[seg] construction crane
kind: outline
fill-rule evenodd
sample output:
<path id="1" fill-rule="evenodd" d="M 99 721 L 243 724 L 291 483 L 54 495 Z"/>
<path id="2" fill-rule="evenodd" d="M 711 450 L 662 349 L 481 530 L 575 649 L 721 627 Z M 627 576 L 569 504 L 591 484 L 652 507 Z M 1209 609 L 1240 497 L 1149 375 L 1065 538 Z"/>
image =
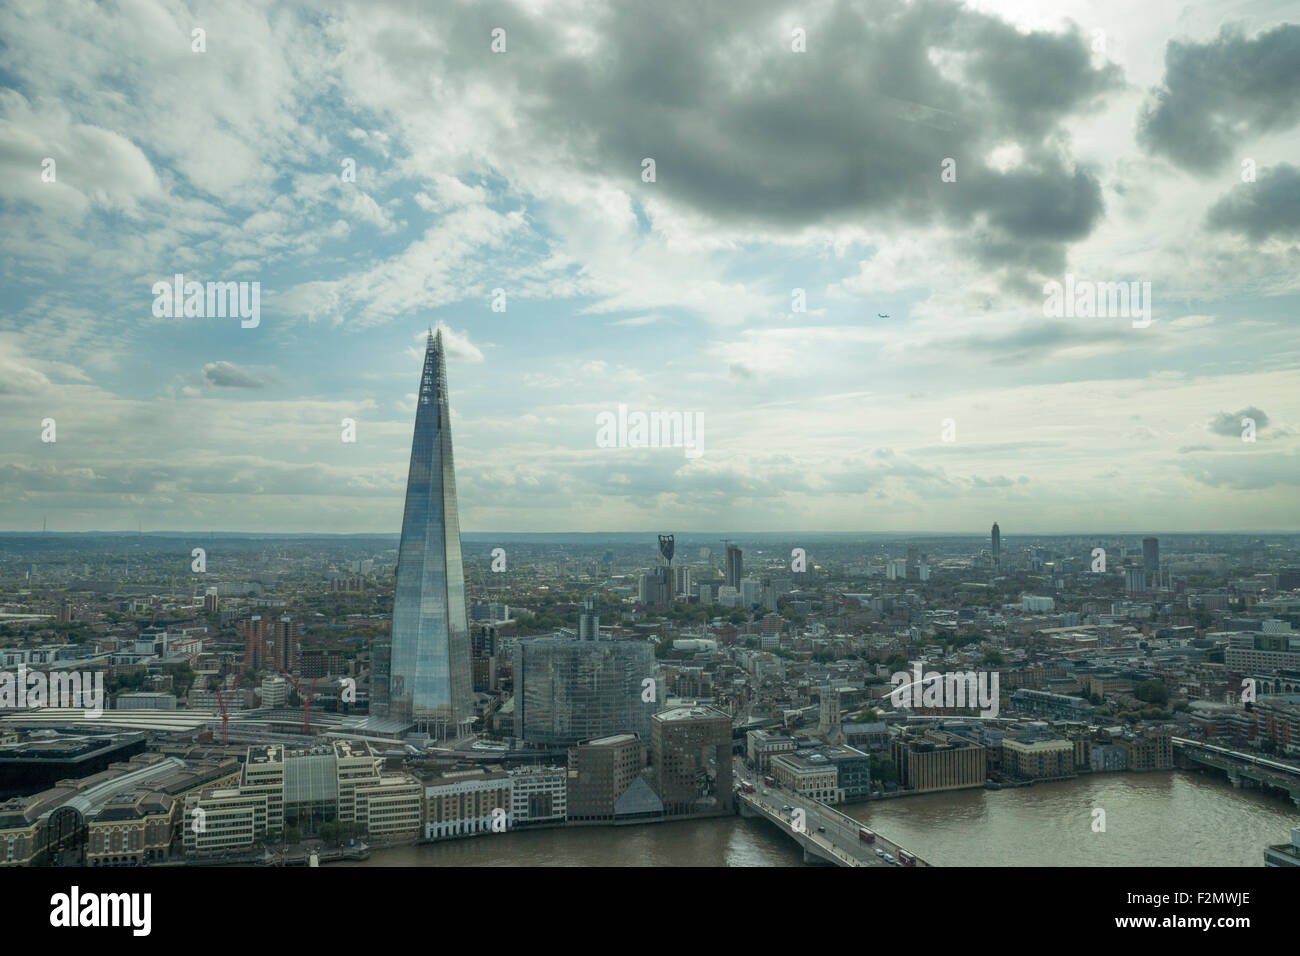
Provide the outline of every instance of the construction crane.
<path id="1" fill-rule="evenodd" d="M 291 685 L 303 700 L 304 710 L 303 734 L 310 737 L 310 711 L 315 689 L 320 677 L 314 678 L 309 686 L 308 692 L 304 695 L 299 681 L 287 670 L 265 641 L 241 624 L 240 629 L 246 640 L 246 649 L 243 661 L 231 690 L 237 691 L 242 680 L 243 675 L 248 669 L 255 649 L 259 647 L 271 660 L 280 673 Z M 228 742 L 228 729 L 229 715 L 227 705 L 218 687 L 217 692 L 218 705 L 223 727 L 223 746 Z"/>

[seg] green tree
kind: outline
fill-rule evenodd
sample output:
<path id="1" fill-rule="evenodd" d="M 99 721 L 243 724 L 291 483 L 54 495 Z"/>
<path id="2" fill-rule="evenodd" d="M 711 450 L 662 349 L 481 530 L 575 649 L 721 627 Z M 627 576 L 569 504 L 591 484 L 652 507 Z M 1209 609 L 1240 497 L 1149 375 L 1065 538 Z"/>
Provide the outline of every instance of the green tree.
<path id="1" fill-rule="evenodd" d="M 1168 702 L 1168 689 L 1162 680 L 1149 680 L 1141 683 L 1135 688 L 1134 695 L 1141 701 L 1163 705 Z"/>
<path id="2" fill-rule="evenodd" d="M 873 753 L 870 757 L 870 771 L 873 782 L 882 783 L 895 783 L 899 780 L 897 770 L 892 760 Z"/>

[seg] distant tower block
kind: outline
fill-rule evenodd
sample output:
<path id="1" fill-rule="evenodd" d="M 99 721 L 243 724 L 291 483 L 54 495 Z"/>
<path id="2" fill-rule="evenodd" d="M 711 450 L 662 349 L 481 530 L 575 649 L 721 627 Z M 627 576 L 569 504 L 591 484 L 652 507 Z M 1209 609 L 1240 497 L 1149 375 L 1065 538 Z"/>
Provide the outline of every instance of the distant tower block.
<path id="1" fill-rule="evenodd" d="M 1143 567 L 1146 572 L 1151 573 L 1158 572 L 1160 568 L 1159 542 L 1157 538 L 1153 537 L 1148 537 L 1143 539 L 1142 545 L 1143 549 Z"/>
<path id="2" fill-rule="evenodd" d="M 995 522 L 992 527 L 991 534 L 992 557 L 995 568 L 1001 570 L 1001 539 L 999 525 Z"/>
<path id="3" fill-rule="evenodd" d="M 743 577 L 743 555 L 739 546 L 729 544 L 726 549 L 725 556 L 725 584 L 730 587 L 740 590 L 740 582 Z"/>
<path id="4" fill-rule="evenodd" d="M 597 608 L 595 596 L 589 596 L 584 599 L 582 608 L 579 614 L 579 641 L 599 641 L 599 614 Z"/>

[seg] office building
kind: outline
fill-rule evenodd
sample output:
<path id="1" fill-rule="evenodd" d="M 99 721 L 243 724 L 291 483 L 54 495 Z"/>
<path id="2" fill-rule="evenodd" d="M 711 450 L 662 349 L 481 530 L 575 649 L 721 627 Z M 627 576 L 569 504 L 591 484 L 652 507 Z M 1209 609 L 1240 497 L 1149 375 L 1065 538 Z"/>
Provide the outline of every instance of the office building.
<path id="1" fill-rule="evenodd" d="M 1069 739 L 1031 734 L 1015 735 L 1007 734 L 1002 741 L 1001 766 L 1003 773 L 1010 778 L 1045 780 L 1072 776 L 1074 771 L 1074 743 Z"/>
<path id="2" fill-rule="evenodd" d="M 299 667 L 302 677 L 312 679 L 336 675 L 342 675 L 347 673 L 347 666 L 342 652 L 337 650 L 317 649 L 309 649 L 301 652 L 299 658 Z"/>
<path id="3" fill-rule="evenodd" d="M 661 565 L 642 573 L 638 580 L 638 599 L 640 603 L 652 607 L 662 607 L 672 603 L 673 591 L 673 578 L 671 566 Z"/>
<path id="4" fill-rule="evenodd" d="M 771 763 L 771 773 L 780 784 L 808 799 L 828 804 L 835 804 L 866 799 L 870 793 L 870 756 L 848 746 L 829 745 L 775 756 Z"/>
<path id="5" fill-rule="evenodd" d="M 568 755 L 567 818 L 573 822 L 608 822 L 616 819 L 619 803 L 636 781 L 644 782 L 641 774 L 645 767 L 645 747 L 634 734 L 623 733 L 594 739 L 570 749 Z M 657 812 L 662 815 L 661 804 Z"/>
<path id="6" fill-rule="evenodd" d="M 415 723 L 442 738 L 467 731 L 473 719 L 469 638 L 444 349 L 440 332 L 429 335 L 419 389 L 402 529 L 398 555 L 391 638 L 390 685 L 387 705 L 392 716 Z"/>
<path id="7" fill-rule="evenodd" d="M 741 581 L 743 577 L 743 556 L 740 547 L 731 543 L 726 546 L 724 572 L 726 585 L 739 591 Z"/>
<path id="8" fill-rule="evenodd" d="M 649 718 L 656 708 L 656 701 L 646 700 L 647 679 L 658 681 L 653 646 L 643 641 L 593 641 L 557 636 L 520 640 L 516 646 L 514 666 L 514 736 L 532 745 L 568 747 L 588 739 L 632 732 L 646 740 L 650 732 Z"/>
<path id="9" fill-rule="evenodd" d="M 433 773 L 423 776 L 425 800 L 425 818 L 424 839 L 434 840 L 493 832 L 494 819 L 499 832 L 510 827 L 511 793 L 510 777 L 500 769 L 479 769 Z"/>
<path id="10" fill-rule="evenodd" d="M 692 586 L 692 576 L 690 568 L 684 565 L 680 565 L 675 568 L 675 595 L 682 597 L 686 597 L 691 594 Z"/>
<path id="11" fill-rule="evenodd" d="M 271 651 L 280 667 L 285 671 L 291 673 L 295 673 L 298 665 L 298 625 L 287 615 L 276 621 L 271 629 Z"/>
<path id="12" fill-rule="evenodd" d="M 916 734 L 906 734 L 892 740 L 890 744 L 891 759 L 898 773 L 900 786 L 918 792 L 930 792 L 983 786 L 987 775 L 987 752 L 983 746 L 954 734 L 937 731 L 929 731 Z"/>
<path id="13" fill-rule="evenodd" d="M 992 557 L 994 568 L 1000 570 L 1001 566 L 1001 538 L 999 525 L 995 522 L 992 527 L 991 532 L 991 541 Z"/>
<path id="14" fill-rule="evenodd" d="M 760 772 L 767 772 L 774 757 L 786 753 L 794 753 L 797 749 L 797 744 L 793 737 L 766 730 L 753 730 L 746 733 L 748 763 Z"/>
<path id="15" fill-rule="evenodd" d="M 1154 575 L 1160 571 L 1159 543 L 1157 538 L 1147 537 L 1142 540 L 1143 556 L 1143 569 L 1149 574 Z"/>
<path id="16" fill-rule="evenodd" d="M 290 684 L 285 678 L 278 676 L 264 678 L 261 683 L 260 692 L 261 705 L 265 707 L 276 708 L 284 707 L 289 700 Z"/>
<path id="17" fill-rule="evenodd" d="M 731 717 L 709 706 L 675 707 L 651 717 L 651 760 L 656 773 L 657 792 L 667 816 L 728 814 L 732 812 Z"/>
<path id="18" fill-rule="evenodd" d="M 595 596 L 590 595 L 583 599 L 582 609 L 579 613 L 578 626 L 578 637 L 580 641 L 600 641 L 600 617 Z"/>
<path id="19" fill-rule="evenodd" d="M 511 788 L 510 818 L 512 826 L 517 827 L 548 823 L 563 823 L 567 816 L 568 773 L 566 767 L 525 767 L 508 771 Z"/>
<path id="20" fill-rule="evenodd" d="M 1075 721 L 1088 720 L 1092 714 L 1092 707 L 1088 700 L 1078 697 L 1020 687 L 1010 695 L 1010 705 L 1014 711 L 1060 720 Z"/>

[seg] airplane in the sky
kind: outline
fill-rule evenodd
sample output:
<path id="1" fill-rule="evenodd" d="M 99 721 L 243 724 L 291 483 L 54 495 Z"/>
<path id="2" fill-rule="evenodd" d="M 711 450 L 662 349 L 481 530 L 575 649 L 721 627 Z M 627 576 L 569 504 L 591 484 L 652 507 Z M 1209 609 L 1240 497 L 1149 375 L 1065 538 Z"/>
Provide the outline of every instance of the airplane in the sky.
<path id="1" fill-rule="evenodd" d="M 886 314 L 882 314 L 878 313 L 878 318 L 889 318 L 890 316 Z"/>

